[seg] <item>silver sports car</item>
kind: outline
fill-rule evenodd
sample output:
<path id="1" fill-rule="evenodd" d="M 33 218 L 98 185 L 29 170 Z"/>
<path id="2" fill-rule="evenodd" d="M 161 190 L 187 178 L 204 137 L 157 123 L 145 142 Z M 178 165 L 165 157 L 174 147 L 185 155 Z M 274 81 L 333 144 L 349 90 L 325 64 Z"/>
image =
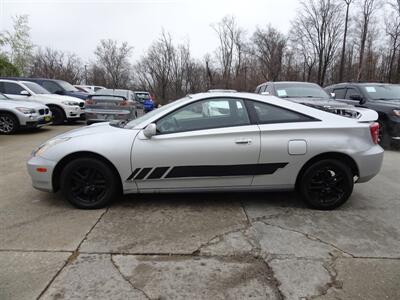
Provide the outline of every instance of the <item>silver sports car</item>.
<path id="1" fill-rule="evenodd" d="M 215 92 L 191 95 L 164 106 L 130 122 L 120 121 L 96 124 L 67 132 L 44 143 L 34 150 L 27 166 L 35 188 L 45 191 L 61 191 L 72 204 L 80 208 L 100 208 L 110 203 L 120 193 L 144 193 L 185 191 L 282 190 L 296 189 L 310 207 L 321 209 L 332 209 L 344 203 L 351 196 L 354 182 L 367 182 L 380 171 L 384 152 L 378 144 L 378 124 L 373 122 L 379 117 L 375 111 L 358 108 L 357 118 L 349 118 L 270 96 L 242 93 Z"/>

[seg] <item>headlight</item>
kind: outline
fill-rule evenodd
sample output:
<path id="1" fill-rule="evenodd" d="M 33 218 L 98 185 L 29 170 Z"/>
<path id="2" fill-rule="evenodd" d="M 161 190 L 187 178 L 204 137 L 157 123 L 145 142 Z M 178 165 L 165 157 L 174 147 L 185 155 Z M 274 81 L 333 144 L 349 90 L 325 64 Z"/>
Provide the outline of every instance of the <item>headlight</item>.
<path id="1" fill-rule="evenodd" d="M 39 156 L 43 154 L 47 149 L 55 145 L 69 140 L 70 138 L 68 137 L 64 137 L 66 138 L 56 138 L 48 141 L 41 145 L 36 149 L 32 152 L 32 156 Z"/>
<path id="2" fill-rule="evenodd" d="M 74 101 L 63 101 L 61 102 L 65 105 L 72 106 L 79 106 L 79 103 Z"/>
<path id="3" fill-rule="evenodd" d="M 35 112 L 35 110 L 30 108 L 22 107 L 16 107 L 17 110 L 25 114 L 34 114 Z"/>
<path id="4" fill-rule="evenodd" d="M 394 115 L 399 116 L 400 118 L 400 110 L 393 110 Z"/>

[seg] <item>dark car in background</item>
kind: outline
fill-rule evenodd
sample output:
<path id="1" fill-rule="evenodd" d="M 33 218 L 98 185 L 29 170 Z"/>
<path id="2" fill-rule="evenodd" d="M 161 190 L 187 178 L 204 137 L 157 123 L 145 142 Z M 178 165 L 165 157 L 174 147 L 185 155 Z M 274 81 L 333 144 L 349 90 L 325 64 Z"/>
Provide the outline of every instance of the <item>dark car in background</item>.
<path id="1" fill-rule="evenodd" d="M 85 103 L 86 109 L 85 111 L 86 121 L 88 125 L 98 122 L 106 122 L 116 120 L 122 120 L 129 121 L 134 119 L 139 116 L 143 115 L 143 111 L 136 103 L 133 91 L 120 89 L 102 89 L 88 96 Z"/>
<path id="2" fill-rule="evenodd" d="M 388 147 L 392 145 L 400 146 L 400 85 L 395 84 L 369 83 L 350 82 L 332 85 L 325 88 L 327 92 L 334 93 L 336 100 L 344 103 L 351 104 L 355 106 L 368 108 L 377 111 L 379 116 L 378 121 L 380 125 L 379 137 L 380 143 L 383 147 Z"/>
<path id="3" fill-rule="evenodd" d="M 271 95 L 305 105 L 351 118 L 357 117 L 358 112 L 354 110 L 354 106 L 334 100 L 325 90 L 315 83 L 290 81 L 280 82 L 268 82 L 261 84 L 256 88 L 255 93 L 267 95 Z"/>
<path id="4" fill-rule="evenodd" d="M 143 109 L 145 113 L 146 113 L 154 109 L 154 103 L 149 92 L 143 91 L 134 91 L 134 96 L 136 101 L 143 105 Z"/>
<path id="5" fill-rule="evenodd" d="M 89 94 L 85 92 L 80 91 L 69 83 L 63 80 L 52 79 L 40 78 L 34 78 L 12 77 L 0 77 L 2 79 L 7 79 L 21 81 L 27 81 L 34 82 L 38 84 L 50 92 L 50 93 L 55 94 L 70 96 L 78 98 L 85 100 Z"/>

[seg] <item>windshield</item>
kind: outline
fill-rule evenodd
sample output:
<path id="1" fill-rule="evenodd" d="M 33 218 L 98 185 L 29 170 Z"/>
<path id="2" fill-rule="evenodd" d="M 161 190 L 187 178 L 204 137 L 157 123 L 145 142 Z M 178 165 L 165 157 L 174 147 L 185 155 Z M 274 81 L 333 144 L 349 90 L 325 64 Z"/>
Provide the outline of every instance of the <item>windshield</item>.
<path id="1" fill-rule="evenodd" d="M 64 81 L 57 81 L 57 82 L 65 91 L 74 92 L 79 92 L 79 90 L 77 89 L 69 83 Z"/>
<path id="2" fill-rule="evenodd" d="M 143 102 L 144 100 L 148 100 L 150 99 L 150 95 L 147 93 L 135 93 L 135 99 L 138 101 Z"/>
<path id="3" fill-rule="evenodd" d="M 155 109 L 147 113 L 146 114 L 131 121 L 126 125 L 126 128 L 134 128 L 134 127 L 142 122 L 143 122 L 168 109 L 173 105 L 174 105 L 178 102 L 176 101 L 182 101 L 188 98 L 186 97 L 180 99 L 163 106 L 161 108 Z"/>
<path id="4" fill-rule="evenodd" d="M 400 100 L 400 85 L 367 85 L 362 87 L 364 91 L 368 94 L 369 98 L 375 100 Z"/>
<path id="5" fill-rule="evenodd" d="M 41 86 L 36 83 L 32 82 L 22 82 L 24 85 L 34 93 L 37 94 L 50 94 L 50 92 Z"/>
<path id="6" fill-rule="evenodd" d="M 276 95 L 281 98 L 317 98 L 330 99 L 329 95 L 319 86 L 315 84 L 309 83 L 310 84 L 304 83 L 275 83 Z"/>

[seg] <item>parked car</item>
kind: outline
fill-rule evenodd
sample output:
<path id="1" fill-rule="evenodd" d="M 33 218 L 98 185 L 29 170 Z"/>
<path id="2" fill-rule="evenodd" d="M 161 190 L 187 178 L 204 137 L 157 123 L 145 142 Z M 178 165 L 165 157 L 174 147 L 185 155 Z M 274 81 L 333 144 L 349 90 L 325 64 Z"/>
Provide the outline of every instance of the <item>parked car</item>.
<path id="1" fill-rule="evenodd" d="M 41 86 L 33 82 L 27 81 L 20 81 L 0 79 L 0 92 L 16 100 L 33 101 L 43 104 L 49 107 L 53 116 L 53 124 L 57 125 L 62 124 L 66 121 L 75 121 L 80 119 L 84 119 L 85 102 L 82 100 L 74 97 L 52 94 Z"/>
<path id="2" fill-rule="evenodd" d="M 377 111 L 379 116 L 378 121 L 380 125 L 380 130 L 379 134 L 380 144 L 384 147 L 388 147 L 391 145 L 400 145 L 400 85 L 376 83 L 362 83 L 350 82 L 337 84 L 326 87 L 326 91 L 333 93 L 338 101 L 351 104 L 356 106 L 368 108 Z"/>
<path id="3" fill-rule="evenodd" d="M 255 93 L 266 95 L 272 95 L 291 101 L 309 106 L 337 114 L 349 117 L 357 117 L 358 112 L 354 110 L 354 106 L 346 104 L 342 102 L 336 101 L 322 88 L 318 85 L 314 83 L 304 82 L 287 81 L 285 82 L 268 82 L 261 84 L 256 88 Z"/>
<path id="4" fill-rule="evenodd" d="M 102 86 L 88 85 L 74 85 L 77 89 L 81 89 L 88 93 L 93 93 L 97 92 L 97 91 L 102 89 L 106 89 L 106 88 Z"/>
<path id="5" fill-rule="evenodd" d="M 149 93 L 145 91 L 134 91 L 134 95 L 136 102 L 142 104 L 144 112 L 146 113 L 154 109 L 154 103 L 151 97 L 150 93 Z"/>
<path id="6" fill-rule="evenodd" d="M 74 85 L 74 87 L 78 89 L 79 91 L 84 92 L 90 94 L 93 92 L 88 88 L 78 85 Z"/>
<path id="7" fill-rule="evenodd" d="M 114 120 L 123 120 L 128 121 L 134 119 L 138 114 L 133 92 L 129 90 L 115 89 L 117 90 L 107 89 L 100 89 L 95 94 L 89 95 L 86 101 L 86 121 L 88 125 L 98 122 L 102 122 Z"/>
<path id="8" fill-rule="evenodd" d="M 16 132 L 22 128 L 39 128 L 43 126 L 47 125 L 51 123 L 52 116 L 49 108 L 44 105 L 38 103 L 25 101 L 14 100 L 0 93 L 0 134 L 12 134 Z"/>
<path id="9" fill-rule="evenodd" d="M 72 85 L 66 81 L 54 79 L 38 78 L 33 78 L 11 77 L 0 77 L 0 79 L 6 79 L 20 81 L 29 81 L 34 82 L 38 84 L 50 92 L 50 93 L 55 94 L 75 97 L 80 99 L 85 100 L 89 93 L 82 92 L 77 89 Z"/>
<path id="10" fill-rule="evenodd" d="M 277 190 L 297 190 L 309 206 L 320 209 L 332 209 L 344 203 L 352 193 L 354 182 L 367 182 L 380 171 L 384 151 L 377 143 L 378 133 L 377 112 L 367 109 L 360 109 L 359 119 L 348 118 L 275 97 L 246 93 L 196 93 L 173 102 L 129 122 L 118 121 L 91 125 L 62 134 L 44 143 L 33 151 L 27 165 L 34 187 L 40 190 L 54 192 L 61 190 L 65 197 L 75 206 L 86 209 L 103 207 L 117 197 L 118 193 L 151 193 L 181 191 L 192 192 L 198 191 Z"/>

